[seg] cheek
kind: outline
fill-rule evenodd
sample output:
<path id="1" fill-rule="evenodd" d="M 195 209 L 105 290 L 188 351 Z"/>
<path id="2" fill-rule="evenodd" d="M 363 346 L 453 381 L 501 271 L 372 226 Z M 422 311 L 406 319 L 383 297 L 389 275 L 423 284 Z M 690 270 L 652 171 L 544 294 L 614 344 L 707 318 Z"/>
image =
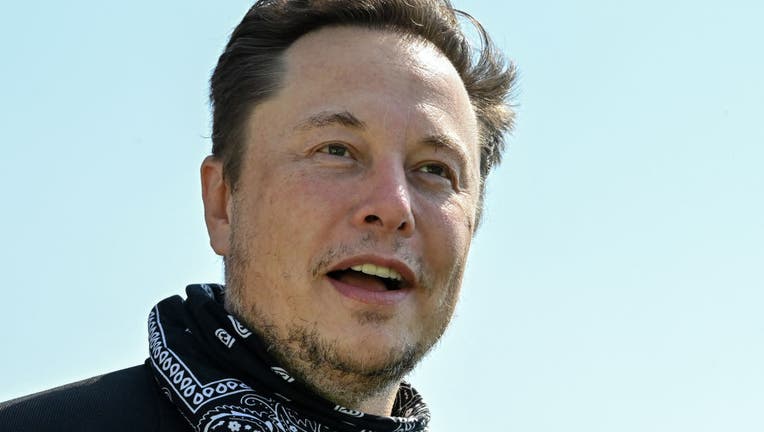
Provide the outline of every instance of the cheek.
<path id="1" fill-rule="evenodd" d="M 343 213 L 348 211 L 348 200 L 357 195 L 357 191 L 353 186 L 353 182 L 346 178 L 340 178 L 336 175 L 325 175 L 313 172 L 298 171 L 284 177 L 282 182 L 274 187 L 271 192 L 278 202 L 287 206 L 289 213 L 288 218 L 298 219 L 306 223 L 315 224 L 326 219 L 337 220 Z"/>
<path id="2" fill-rule="evenodd" d="M 315 253 L 325 246 L 328 237 L 333 231 L 333 227 L 343 219 L 344 200 L 353 195 L 342 182 L 330 182 L 313 175 L 294 171 L 288 174 L 274 175 L 262 183 L 261 193 L 254 196 L 255 200 L 250 201 L 248 210 L 258 238 L 250 246 L 256 248 L 269 255 L 271 259 L 280 261 L 278 267 L 290 266 L 298 268 L 309 261 L 311 252 Z M 265 244 L 257 244 L 258 240 Z"/>
<path id="3" fill-rule="evenodd" d="M 454 302 L 458 292 L 472 237 L 472 232 L 469 226 L 470 219 L 466 217 L 463 206 L 450 202 L 430 207 L 428 216 L 418 223 L 425 242 L 425 252 L 428 258 L 429 270 L 431 277 L 433 300 L 437 302 L 436 309 L 443 308 Z"/>
<path id="4" fill-rule="evenodd" d="M 251 211 L 267 219 L 268 225 L 272 228 L 282 227 L 287 224 L 301 223 L 300 221 L 309 219 L 309 212 L 313 201 L 316 197 L 318 190 L 308 176 L 300 172 L 287 173 L 270 171 L 270 173 L 262 173 L 258 183 L 263 186 L 259 188 L 262 193 L 255 197 Z"/>
<path id="5" fill-rule="evenodd" d="M 448 256 L 460 256 L 465 255 L 471 241 L 476 211 L 474 206 L 460 199 L 455 199 L 442 202 L 428 204 L 423 224 L 422 229 L 430 231 L 432 236 L 439 237 L 442 243 L 442 249 Z"/>

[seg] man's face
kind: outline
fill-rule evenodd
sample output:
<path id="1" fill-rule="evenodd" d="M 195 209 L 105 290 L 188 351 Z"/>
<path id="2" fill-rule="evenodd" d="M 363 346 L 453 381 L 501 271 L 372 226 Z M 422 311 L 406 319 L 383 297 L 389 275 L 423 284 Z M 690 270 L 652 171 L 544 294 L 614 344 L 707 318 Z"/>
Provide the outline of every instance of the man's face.
<path id="1" fill-rule="evenodd" d="M 245 154 L 240 178 L 229 205 L 231 241 L 218 243 L 215 251 L 226 256 L 230 307 L 274 345 L 274 353 L 285 362 L 322 362 L 314 367 L 333 368 L 335 374 L 373 375 L 391 366 L 409 368 L 439 339 L 453 313 L 474 226 L 479 192 L 479 157 L 477 124 L 468 96 L 454 67 L 431 44 L 382 31 L 345 27 L 322 29 L 302 37 L 286 51 L 283 84 L 275 96 L 257 105 L 247 122 Z M 298 364 L 286 364 L 302 375 L 311 374 Z"/>

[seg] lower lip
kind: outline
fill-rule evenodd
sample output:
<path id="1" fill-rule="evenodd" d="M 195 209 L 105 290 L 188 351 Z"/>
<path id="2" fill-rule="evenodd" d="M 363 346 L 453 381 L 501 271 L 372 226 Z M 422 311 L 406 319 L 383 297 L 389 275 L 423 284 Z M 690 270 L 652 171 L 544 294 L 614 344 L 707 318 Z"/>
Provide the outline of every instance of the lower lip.
<path id="1" fill-rule="evenodd" d="M 365 304 L 385 306 L 395 305 L 403 301 L 410 294 L 410 290 L 404 289 L 385 291 L 372 291 L 348 284 L 342 282 L 327 276 L 326 277 L 338 292 L 344 296 Z"/>

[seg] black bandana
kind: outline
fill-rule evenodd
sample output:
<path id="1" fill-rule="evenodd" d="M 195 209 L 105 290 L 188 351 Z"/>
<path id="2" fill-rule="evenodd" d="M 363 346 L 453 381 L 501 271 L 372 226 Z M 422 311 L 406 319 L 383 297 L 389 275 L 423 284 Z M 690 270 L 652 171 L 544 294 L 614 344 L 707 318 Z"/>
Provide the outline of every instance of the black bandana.
<path id="1" fill-rule="evenodd" d="M 163 300 L 152 309 L 148 321 L 150 352 L 150 363 L 161 390 L 180 411 L 196 431 L 255 432 L 426 432 L 430 416 L 429 411 L 417 392 L 407 383 L 401 384 L 393 409 L 393 417 L 371 415 L 339 406 L 314 394 L 282 368 L 267 354 L 259 338 L 222 307 L 223 286 L 206 284 L 187 286 L 187 300 L 174 296 Z"/>

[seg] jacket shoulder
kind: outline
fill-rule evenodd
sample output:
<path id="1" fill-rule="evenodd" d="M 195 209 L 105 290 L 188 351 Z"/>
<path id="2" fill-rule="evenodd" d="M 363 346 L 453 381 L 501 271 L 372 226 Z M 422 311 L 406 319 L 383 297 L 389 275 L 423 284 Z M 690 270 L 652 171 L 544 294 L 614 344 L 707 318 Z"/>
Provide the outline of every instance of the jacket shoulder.
<path id="1" fill-rule="evenodd" d="M 147 366 L 140 365 L 84 380 L 5 402 L 0 403 L 0 430 L 11 432 L 44 431 L 124 431 L 185 431 L 190 427 L 175 408 L 161 395 Z"/>

